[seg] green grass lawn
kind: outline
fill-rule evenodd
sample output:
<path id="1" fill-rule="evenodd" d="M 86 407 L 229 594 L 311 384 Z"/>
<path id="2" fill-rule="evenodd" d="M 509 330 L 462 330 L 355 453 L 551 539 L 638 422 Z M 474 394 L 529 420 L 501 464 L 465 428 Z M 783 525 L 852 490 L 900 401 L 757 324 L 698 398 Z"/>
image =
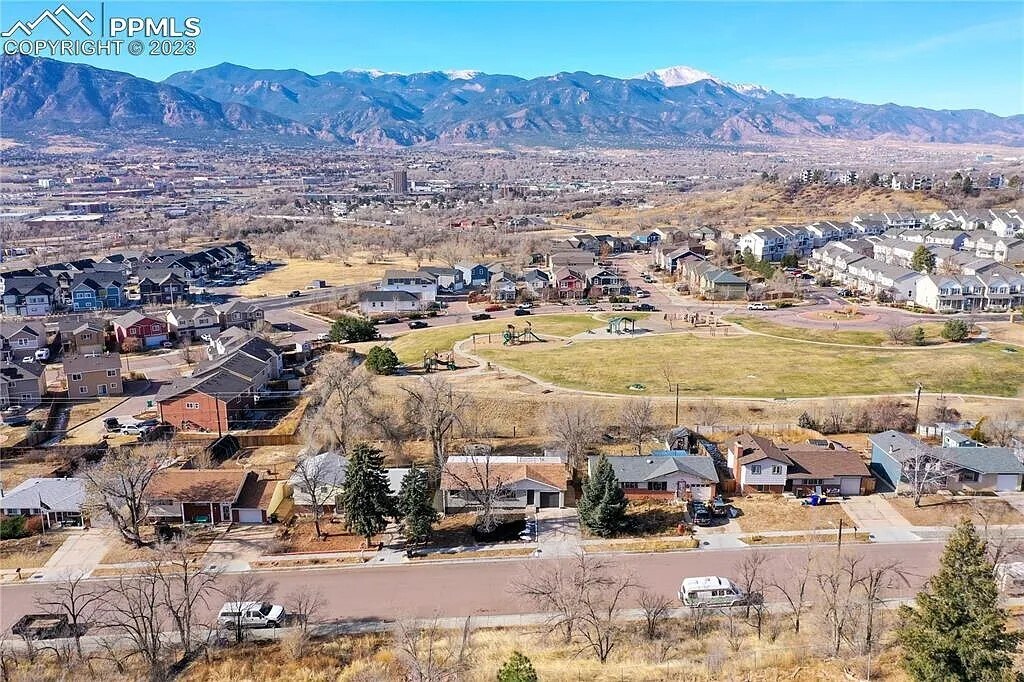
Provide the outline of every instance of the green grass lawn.
<path id="1" fill-rule="evenodd" d="M 728 320 L 736 323 L 752 331 L 793 339 L 842 344 L 872 346 L 893 345 L 889 339 L 886 331 L 866 331 L 815 329 L 788 326 L 751 316 L 729 316 Z M 935 323 L 926 323 L 908 327 L 908 337 L 912 334 L 915 326 L 920 326 L 925 330 L 926 346 L 943 342 L 940 333 L 943 325 Z"/>
<path id="2" fill-rule="evenodd" d="M 520 331 L 529 321 L 535 333 L 542 336 L 547 335 L 567 337 L 593 329 L 601 328 L 604 324 L 589 314 L 547 314 L 477 322 L 442 327 L 405 334 L 397 338 L 390 344 L 401 362 L 412 364 L 422 363 L 424 351 L 448 352 L 458 342 L 475 334 L 501 334 L 510 322 Z M 631 313 L 618 313 L 639 320 L 646 317 L 645 313 Z M 612 317 L 611 312 L 598 315 L 604 318 Z"/>
<path id="3" fill-rule="evenodd" d="M 1002 346 L 994 343 L 943 346 L 932 349 L 907 350 L 853 349 L 754 336 L 708 339 L 686 334 L 673 334 L 619 341 L 590 341 L 523 352 L 514 348 L 489 348 L 477 350 L 481 357 L 569 388 L 628 394 L 667 394 L 668 390 L 663 369 L 668 363 L 677 368 L 676 374 L 686 395 L 716 395 L 754 397 L 805 397 L 913 392 L 916 382 L 921 382 L 926 390 L 1004 396 L 1024 395 L 1024 364 L 1017 354 L 1002 353 Z M 629 391 L 629 384 L 644 383 L 648 389 L 641 393 Z"/>

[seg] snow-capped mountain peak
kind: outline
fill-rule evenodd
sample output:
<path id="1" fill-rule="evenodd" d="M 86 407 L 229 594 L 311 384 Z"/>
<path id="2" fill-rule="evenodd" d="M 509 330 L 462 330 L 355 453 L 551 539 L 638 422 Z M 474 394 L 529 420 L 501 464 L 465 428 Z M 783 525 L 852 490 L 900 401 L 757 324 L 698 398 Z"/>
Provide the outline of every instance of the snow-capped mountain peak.
<path id="1" fill-rule="evenodd" d="M 443 72 L 450 80 L 471 80 L 481 74 L 482 72 L 475 70 L 462 69 L 460 70 L 447 70 Z"/>
<path id="2" fill-rule="evenodd" d="M 688 85 L 703 80 L 709 80 L 721 83 L 719 79 L 704 71 L 684 65 L 680 65 L 649 71 L 639 75 L 634 78 L 660 83 L 666 87 L 674 87 Z"/>

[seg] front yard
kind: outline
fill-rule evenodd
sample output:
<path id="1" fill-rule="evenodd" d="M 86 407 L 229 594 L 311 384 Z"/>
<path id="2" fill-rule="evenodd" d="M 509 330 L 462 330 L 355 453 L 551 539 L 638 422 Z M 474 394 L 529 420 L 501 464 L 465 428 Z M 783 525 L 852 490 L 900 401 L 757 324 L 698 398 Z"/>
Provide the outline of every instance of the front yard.
<path id="1" fill-rule="evenodd" d="M 888 500 L 891 505 L 912 524 L 916 526 L 954 526 L 962 516 L 968 516 L 977 525 L 1015 525 L 1024 524 L 1024 516 L 1004 500 L 995 497 L 973 496 L 927 495 L 921 498 L 921 507 L 915 507 L 913 499 L 909 497 L 896 497 Z"/>
<path id="2" fill-rule="evenodd" d="M 14 569 L 18 568 L 27 569 L 42 567 L 46 562 L 64 542 L 66 535 L 58 531 L 49 533 L 45 535 L 35 535 L 24 538 L 0 540 L 0 569 Z"/>
<path id="3" fill-rule="evenodd" d="M 146 528 L 142 534 L 144 540 L 155 543 L 149 546 L 139 547 L 125 541 L 118 536 L 110 543 L 107 551 L 99 563 L 103 565 L 111 565 L 151 561 L 161 556 L 161 550 L 157 542 L 155 528 Z M 189 552 L 191 556 L 200 557 L 205 554 L 210 545 L 224 531 L 219 529 L 200 528 L 190 529 L 188 537 L 190 542 Z"/>
<path id="4" fill-rule="evenodd" d="M 670 503 L 652 500 L 631 500 L 627 508 L 628 530 L 623 536 L 638 537 L 675 536 L 679 535 L 679 527 L 687 521 L 686 503 Z"/>
<path id="5" fill-rule="evenodd" d="M 771 531 L 791 531 L 826 530 L 837 528 L 841 518 L 845 526 L 852 529 L 854 524 L 838 502 L 816 507 L 804 506 L 797 500 L 768 494 L 760 494 L 744 497 L 736 497 L 731 500 L 732 506 L 743 513 L 736 519 L 743 532 L 752 533 Z"/>
<path id="6" fill-rule="evenodd" d="M 281 529 L 279 553 L 311 553 L 354 552 L 367 549 L 365 539 L 346 531 L 344 524 L 332 522 L 329 517 L 322 518 L 320 522 L 321 531 L 324 535 L 320 539 L 316 537 L 315 527 L 311 515 L 302 515 Z M 374 542 L 385 540 L 385 535 L 374 537 Z M 376 544 L 369 549 L 376 549 Z"/>

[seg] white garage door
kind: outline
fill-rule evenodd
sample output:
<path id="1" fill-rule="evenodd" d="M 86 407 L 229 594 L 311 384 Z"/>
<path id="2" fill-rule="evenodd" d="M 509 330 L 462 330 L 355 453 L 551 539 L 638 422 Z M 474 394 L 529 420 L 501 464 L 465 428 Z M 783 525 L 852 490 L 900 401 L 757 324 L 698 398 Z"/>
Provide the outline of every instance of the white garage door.
<path id="1" fill-rule="evenodd" d="M 260 510 L 256 509 L 238 509 L 238 517 L 240 523 L 262 523 L 262 515 Z"/>
<path id="2" fill-rule="evenodd" d="M 691 485 L 690 490 L 693 500 L 708 501 L 711 499 L 711 485 Z"/>
<path id="3" fill-rule="evenodd" d="M 1019 478 L 1017 475 L 1009 474 L 997 475 L 996 491 L 1017 491 L 1020 487 Z"/>
<path id="4" fill-rule="evenodd" d="M 849 477 L 840 479 L 840 492 L 842 496 L 859 495 L 860 493 L 860 487 L 861 479 Z"/>

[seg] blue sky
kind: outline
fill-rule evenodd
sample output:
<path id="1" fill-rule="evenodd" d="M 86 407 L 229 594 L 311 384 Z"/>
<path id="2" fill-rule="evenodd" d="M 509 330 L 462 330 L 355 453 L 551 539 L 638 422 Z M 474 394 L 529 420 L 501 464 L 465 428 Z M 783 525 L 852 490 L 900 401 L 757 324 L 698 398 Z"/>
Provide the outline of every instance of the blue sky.
<path id="1" fill-rule="evenodd" d="M 665 66 L 686 64 L 733 82 L 752 83 L 804 96 L 838 96 L 871 103 L 891 102 L 935 108 L 981 108 L 1003 115 L 1024 113 L 1024 1 L 990 2 L 873 2 L 649 3 L 533 2 L 487 3 L 225 2 L 106 2 L 106 16 L 198 16 L 203 24 L 196 57 L 66 57 L 159 80 L 178 70 L 203 68 L 226 61 L 258 68 L 296 68 L 314 74 L 351 67 L 406 72 L 440 69 L 469 69 L 531 77 L 576 70 L 622 77 Z M 4 2 L 0 23 L 6 27 L 18 19 L 30 20 L 50 4 Z M 66 2 L 74 10 L 90 9 L 99 17 L 99 2 Z"/>

